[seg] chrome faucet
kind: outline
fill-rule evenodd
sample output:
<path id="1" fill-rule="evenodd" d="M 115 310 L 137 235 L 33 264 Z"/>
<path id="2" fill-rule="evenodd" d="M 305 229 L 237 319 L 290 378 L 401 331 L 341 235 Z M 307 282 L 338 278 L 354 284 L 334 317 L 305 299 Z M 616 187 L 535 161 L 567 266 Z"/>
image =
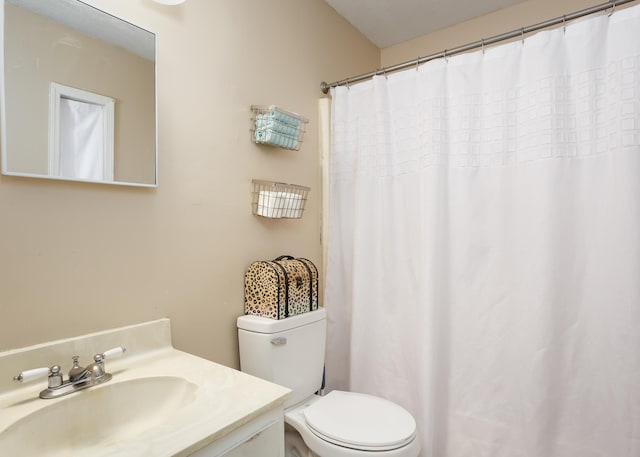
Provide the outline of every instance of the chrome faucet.
<path id="1" fill-rule="evenodd" d="M 50 368 L 46 367 L 33 369 L 24 371 L 14 377 L 14 381 L 26 382 L 48 375 L 48 387 L 39 394 L 40 398 L 47 399 L 56 398 L 103 383 L 108 381 L 112 378 L 111 374 L 105 371 L 104 359 L 123 354 L 127 349 L 124 347 L 117 347 L 98 354 L 94 355 L 94 362 L 86 367 L 81 367 L 78 362 L 79 356 L 72 356 L 73 365 L 68 374 L 68 380 L 65 381 L 59 365 L 54 365 Z"/>
<path id="2" fill-rule="evenodd" d="M 87 369 L 79 366 L 78 359 L 79 361 L 79 356 L 72 356 L 73 364 L 72 368 L 69 370 L 68 375 L 69 382 L 76 382 L 86 378 L 89 373 Z"/>

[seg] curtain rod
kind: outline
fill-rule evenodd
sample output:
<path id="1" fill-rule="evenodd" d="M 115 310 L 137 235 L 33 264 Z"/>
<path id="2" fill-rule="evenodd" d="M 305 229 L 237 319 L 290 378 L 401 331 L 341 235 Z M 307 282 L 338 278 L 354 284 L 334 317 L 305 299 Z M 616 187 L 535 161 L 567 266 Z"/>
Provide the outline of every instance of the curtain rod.
<path id="1" fill-rule="evenodd" d="M 375 76 L 393 72 L 416 66 L 429 61 L 440 58 L 445 58 L 454 55 L 481 48 L 506 40 L 517 37 L 549 27 L 560 24 L 565 24 L 569 21 L 612 8 L 612 14 L 617 6 L 633 2 L 638 0 L 611 0 L 611 1 L 568 14 L 562 16 L 509 32 L 493 36 L 487 39 L 483 39 L 440 52 L 401 63 L 331 83 L 322 82 L 320 86 L 322 93 L 327 94 L 330 88 L 363 81 L 371 78 Z"/>

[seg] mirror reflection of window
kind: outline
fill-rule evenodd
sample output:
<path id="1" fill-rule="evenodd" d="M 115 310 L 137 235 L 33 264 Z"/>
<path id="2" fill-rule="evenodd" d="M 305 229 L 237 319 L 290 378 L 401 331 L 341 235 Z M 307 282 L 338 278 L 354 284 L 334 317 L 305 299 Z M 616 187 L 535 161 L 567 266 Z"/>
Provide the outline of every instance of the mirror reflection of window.
<path id="1" fill-rule="evenodd" d="M 104 178 L 105 171 L 104 162 L 104 124 L 102 107 L 84 102 L 63 98 L 60 102 L 60 141 L 59 176 L 70 178 L 100 180 Z"/>
<path id="2" fill-rule="evenodd" d="M 74 179 L 113 181 L 114 171 L 114 102 L 111 98 L 51 82 L 50 104 L 49 166 L 51 175 Z"/>

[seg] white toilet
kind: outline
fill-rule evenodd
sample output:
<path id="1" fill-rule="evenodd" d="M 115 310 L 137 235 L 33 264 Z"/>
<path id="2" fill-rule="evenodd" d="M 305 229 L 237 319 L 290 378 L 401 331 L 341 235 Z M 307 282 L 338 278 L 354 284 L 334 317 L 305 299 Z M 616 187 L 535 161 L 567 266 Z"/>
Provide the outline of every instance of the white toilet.
<path id="1" fill-rule="evenodd" d="M 240 316 L 237 321 L 239 340 L 241 371 L 293 389 L 285 405 L 285 422 L 287 431 L 285 438 L 287 454 L 296 457 L 417 457 L 420 450 L 415 421 L 409 412 L 392 402 L 370 395 L 339 391 L 333 391 L 323 397 L 315 394 L 321 387 L 325 352 L 326 328 L 326 311 L 322 308 L 318 310 L 280 320 L 276 320 L 257 316 Z M 307 449 L 302 449 L 300 436 Z"/>

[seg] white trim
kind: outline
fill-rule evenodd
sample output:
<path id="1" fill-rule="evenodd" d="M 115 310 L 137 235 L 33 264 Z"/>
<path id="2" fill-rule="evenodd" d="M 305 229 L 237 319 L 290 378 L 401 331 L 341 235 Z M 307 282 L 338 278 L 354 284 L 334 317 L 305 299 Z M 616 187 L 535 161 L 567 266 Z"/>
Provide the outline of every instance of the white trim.
<path id="1" fill-rule="evenodd" d="M 0 158 L 1 166 L 1 171 L 3 175 L 9 174 L 7 148 L 6 107 L 5 92 L 6 94 L 4 63 L 4 18 L 5 2 L 2 2 L 0 9 L 0 114 L 0 128 L 1 136 L 0 140 L 1 144 Z"/>
<path id="2" fill-rule="evenodd" d="M 60 176 L 59 166 L 60 162 L 60 142 L 59 138 L 60 128 L 59 122 L 60 110 L 60 99 L 64 98 L 95 105 L 101 106 L 103 111 L 104 128 L 104 174 L 103 179 L 108 182 L 114 181 L 114 148 L 115 126 L 115 102 L 112 98 L 57 83 L 51 81 L 50 86 L 49 115 L 48 160 L 48 174 L 53 177 Z"/>
<path id="3" fill-rule="evenodd" d="M 114 185 L 130 187 L 134 187 L 157 188 L 157 184 L 141 183 L 125 181 L 112 181 L 108 182 L 106 181 L 78 178 L 73 178 L 56 176 L 52 176 L 45 174 L 41 174 L 22 172 L 8 172 L 2 174 L 8 176 L 32 178 L 44 179 L 62 181 L 77 182 L 101 184 Z"/>
<path id="4" fill-rule="evenodd" d="M 321 277 L 323 281 L 326 276 L 326 272 L 328 260 L 329 225 L 330 211 L 330 180 L 331 148 L 331 122 L 330 118 L 331 114 L 331 99 L 327 98 L 321 98 L 318 103 L 319 109 L 319 140 L 322 200 L 321 211 L 321 235 L 322 259 L 322 273 Z M 324 291 L 325 284 L 322 284 L 322 290 Z"/>

